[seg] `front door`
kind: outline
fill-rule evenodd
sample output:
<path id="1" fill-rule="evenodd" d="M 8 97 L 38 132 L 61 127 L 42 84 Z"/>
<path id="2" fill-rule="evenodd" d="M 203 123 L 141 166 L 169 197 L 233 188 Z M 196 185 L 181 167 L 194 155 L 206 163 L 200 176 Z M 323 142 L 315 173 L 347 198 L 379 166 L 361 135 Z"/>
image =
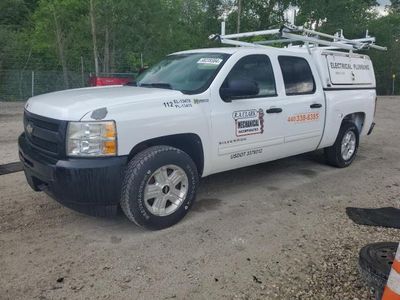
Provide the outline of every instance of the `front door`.
<path id="1" fill-rule="evenodd" d="M 213 151 L 213 169 L 217 172 L 258 163 L 279 157 L 284 143 L 285 128 L 282 126 L 285 116 L 279 108 L 275 107 L 278 100 L 274 71 L 269 57 L 264 54 L 256 54 L 243 57 L 237 60 L 220 87 L 214 87 L 211 92 L 212 104 L 211 112 Z M 222 91 L 231 84 L 239 85 L 247 82 L 255 82 L 258 89 L 257 94 L 226 97 Z"/>

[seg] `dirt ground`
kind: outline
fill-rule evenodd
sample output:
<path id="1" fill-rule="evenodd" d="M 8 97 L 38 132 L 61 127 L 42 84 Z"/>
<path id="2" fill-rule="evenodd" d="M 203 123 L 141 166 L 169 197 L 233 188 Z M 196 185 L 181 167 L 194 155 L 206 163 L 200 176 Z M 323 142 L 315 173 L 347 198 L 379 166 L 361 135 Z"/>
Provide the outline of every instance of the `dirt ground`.
<path id="1" fill-rule="evenodd" d="M 320 153 L 308 154 L 211 176 L 202 180 L 200 191 L 193 209 L 180 224 L 162 231 L 152 232 L 141 229 L 130 223 L 123 215 L 109 219 L 89 217 L 64 208 L 43 193 L 35 193 L 28 186 L 22 172 L 0 176 L 0 299 L 260 299 L 372 299 L 369 289 L 358 276 L 358 252 L 363 245 L 371 242 L 400 240 L 400 231 L 355 225 L 346 217 L 345 208 L 349 206 L 364 207 L 400 206 L 400 98 L 386 97 L 379 99 L 376 128 L 372 135 L 362 141 L 358 157 L 352 166 L 346 169 L 336 169 L 325 165 Z M 23 105 L 0 103 L 0 164 L 17 161 L 16 138 L 22 129 L 21 118 Z"/>
<path id="2" fill-rule="evenodd" d="M 0 102 L 0 165 L 16 161 L 18 161 L 18 154 L 17 139 L 19 135 L 23 130 L 22 115 L 23 111 L 24 103 L 20 102 Z"/>

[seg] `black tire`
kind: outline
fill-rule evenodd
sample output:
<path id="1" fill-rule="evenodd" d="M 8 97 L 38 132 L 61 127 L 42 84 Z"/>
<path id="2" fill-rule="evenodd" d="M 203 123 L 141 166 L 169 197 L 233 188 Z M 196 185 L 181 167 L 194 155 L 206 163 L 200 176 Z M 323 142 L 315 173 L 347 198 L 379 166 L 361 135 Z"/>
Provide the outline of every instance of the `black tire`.
<path id="1" fill-rule="evenodd" d="M 335 142 L 333 146 L 325 148 L 325 156 L 327 163 L 333 166 L 340 168 L 344 168 L 349 166 L 354 160 L 358 151 L 359 141 L 359 132 L 357 127 L 354 123 L 350 122 L 344 122 L 341 127 Z M 355 150 L 351 157 L 346 160 L 342 157 L 341 149 L 342 141 L 345 136 L 350 130 L 355 134 L 356 140 Z"/>
<path id="2" fill-rule="evenodd" d="M 155 146 L 147 149 L 136 155 L 128 164 L 123 184 L 120 204 L 123 211 L 128 218 L 136 224 L 154 230 L 160 230 L 172 226 L 181 220 L 186 214 L 194 202 L 199 181 L 197 170 L 196 166 L 188 154 L 178 149 L 168 146 Z M 188 188 L 186 196 L 182 203 L 176 211 L 167 216 L 158 216 L 151 213 L 147 208 L 144 202 L 144 194 L 146 185 L 152 175 L 157 169 L 170 164 L 180 167 L 185 173 L 188 179 Z"/>
<path id="3" fill-rule="evenodd" d="M 360 250 L 359 259 L 359 265 L 360 273 L 362 277 L 367 283 L 370 287 L 374 288 L 377 293 L 380 294 L 385 286 L 388 279 L 392 264 L 398 247 L 398 243 L 390 242 L 382 242 L 367 245 Z"/>

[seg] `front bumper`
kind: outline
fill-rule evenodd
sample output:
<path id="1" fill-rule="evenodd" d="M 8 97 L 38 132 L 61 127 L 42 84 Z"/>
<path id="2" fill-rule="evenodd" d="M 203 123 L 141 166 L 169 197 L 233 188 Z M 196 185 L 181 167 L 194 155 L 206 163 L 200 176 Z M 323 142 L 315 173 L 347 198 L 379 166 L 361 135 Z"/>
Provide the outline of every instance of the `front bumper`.
<path id="1" fill-rule="evenodd" d="M 24 134 L 19 137 L 19 155 L 24 167 L 24 171 L 27 181 L 34 191 L 44 191 L 57 201 L 67 207 L 80 212 L 95 216 L 108 216 L 117 214 L 120 198 L 122 182 L 127 161 L 127 156 L 107 158 L 73 159 L 59 160 L 42 154 L 29 145 Z"/>

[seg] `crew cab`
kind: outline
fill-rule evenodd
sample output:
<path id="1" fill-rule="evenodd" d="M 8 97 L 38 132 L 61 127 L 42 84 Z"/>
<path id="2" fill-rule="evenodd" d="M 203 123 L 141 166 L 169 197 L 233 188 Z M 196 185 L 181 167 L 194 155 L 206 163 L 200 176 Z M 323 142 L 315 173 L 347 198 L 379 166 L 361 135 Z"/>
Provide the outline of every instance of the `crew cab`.
<path id="1" fill-rule="evenodd" d="M 328 163 L 339 168 L 347 167 L 354 161 L 361 138 L 371 133 L 374 126 L 374 115 L 376 103 L 375 79 L 372 63 L 369 56 L 320 48 L 278 48 L 250 47 L 225 47 L 185 51 L 172 54 L 139 76 L 133 85 L 86 88 L 61 91 L 34 97 L 26 103 L 24 117 L 24 132 L 19 138 L 19 153 L 28 182 L 35 191 L 44 191 L 64 205 L 78 211 L 97 216 L 114 215 L 120 206 L 128 218 L 138 225 L 153 229 L 162 229 L 173 225 L 183 218 L 193 204 L 200 178 L 216 173 L 275 160 L 324 148 Z"/>

